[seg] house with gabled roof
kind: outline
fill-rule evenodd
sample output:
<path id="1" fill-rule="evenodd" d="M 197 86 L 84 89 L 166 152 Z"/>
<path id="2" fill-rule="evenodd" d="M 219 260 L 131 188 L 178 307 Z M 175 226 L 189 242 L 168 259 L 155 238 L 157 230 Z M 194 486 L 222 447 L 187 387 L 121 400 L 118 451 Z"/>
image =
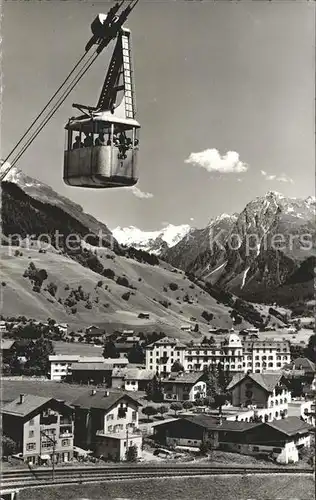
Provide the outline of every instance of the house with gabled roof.
<path id="1" fill-rule="evenodd" d="M 248 407 L 256 409 L 267 409 L 268 420 L 276 418 L 280 418 L 287 415 L 288 409 L 288 404 L 291 400 L 291 394 L 286 384 L 286 379 L 282 373 L 249 373 L 245 374 L 235 374 L 226 389 L 231 395 L 232 405 L 240 407 Z"/>
<path id="2" fill-rule="evenodd" d="M 310 445 L 313 427 L 300 419 L 295 417 L 265 423 L 259 422 L 255 423 L 223 420 L 205 415 L 192 415 L 156 425 L 154 431 L 156 440 L 169 446 L 198 449 L 202 443 L 208 443 L 211 449 L 219 449 L 247 455 L 267 456 L 281 463 L 293 463 L 299 460 L 299 450 Z"/>
<path id="3" fill-rule="evenodd" d="M 100 391 L 93 389 L 84 394 L 74 401 L 73 405 L 75 409 L 75 444 L 81 448 L 93 450 L 97 456 L 115 460 L 124 460 L 128 447 L 136 445 L 139 458 L 141 456 L 142 448 L 142 435 L 138 427 L 138 412 L 141 405 L 137 399 L 125 392 L 109 392 L 108 390 Z"/>
<path id="4" fill-rule="evenodd" d="M 206 397 L 206 388 L 205 375 L 200 372 L 190 372 L 188 373 L 180 372 L 172 373 L 166 378 L 161 378 L 161 384 L 165 402 L 166 401 L 194 401 Z"/>
<path id="5" fill-rule="evenodd" d="M 16 443 L 18 452 L 25 462 L 39 464 L 53 461 L 57 463 L 71 461 L 73 457 L 74 423 L 73 409 L 63 401 L 48 397 L 43 397 L 30 394 L 21 394 L 18 398 L 4 405 L 1 410 L 2 414 L 2 428 L 3 434 L 13 439 Z"/>

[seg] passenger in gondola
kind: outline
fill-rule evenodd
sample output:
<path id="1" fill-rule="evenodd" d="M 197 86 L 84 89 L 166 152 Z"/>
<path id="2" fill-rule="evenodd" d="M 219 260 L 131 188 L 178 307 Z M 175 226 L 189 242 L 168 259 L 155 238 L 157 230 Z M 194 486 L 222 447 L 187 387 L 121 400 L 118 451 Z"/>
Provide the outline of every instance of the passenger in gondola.
<path id="1" fill-rule="evenodd" d="M 119 136 L 119 145 L 120 157 L 121 159 L 125 159 L 127 158 L 126 154 L 127 146 L 126 139 L 126 135 L 123 133 L 125 132 L 121 132 Z"/>
<path id="2" fill-rule="evenodd" d="M 127 149 L 131 149 L 132 147 L 132 140 L 131 138 L 127 138 L 126 141 L 126 147 Z"/>
<path id="3" fill-rule="evenodd" d="M 136 138 L 134 141 L 134 147 L 137 148 L 138 148 L 139 143 L 139 139 Z"/>
<path id="4" fill-rule="evenodd" d="M 100 132 L 98 136 L 95 141 L 95 146 L 102 146 L 106 145 L 104 134 L 103 132 Z"/>
<path id="5" fill-rule="evenodd" d="M 92 133 L 87 133 L 85 134 L 86 136 L 84 140 L 84 147 L 89 147 L 93 146 L 93 138 L 91 134 Z"/>
<path id="6" fill-rule="evenodd" d="M 83 147 L 83 143 L 80 141 L 80 137 L 79 135 L 75 137 L 75 142 L 73 144 L 73 149 L 78 149 L 82 147 Z"/>

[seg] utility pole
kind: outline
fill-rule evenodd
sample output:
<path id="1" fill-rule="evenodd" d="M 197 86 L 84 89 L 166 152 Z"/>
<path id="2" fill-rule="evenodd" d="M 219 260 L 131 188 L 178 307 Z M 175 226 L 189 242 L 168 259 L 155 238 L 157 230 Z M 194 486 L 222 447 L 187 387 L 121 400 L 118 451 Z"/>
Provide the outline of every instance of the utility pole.
<path id="1" fill-rule="evenodd" d="M 41 430 L 41 435 L 44 435 L 51 443 L 52 441 L 53 447 L 53 452 L 52 469 L 52 481 L 54 481 L 55 477 L 55 450 L 57 441 L 49 436 L 45 431 Z M 41 448 L 42 450 L 42 447 Z"/>

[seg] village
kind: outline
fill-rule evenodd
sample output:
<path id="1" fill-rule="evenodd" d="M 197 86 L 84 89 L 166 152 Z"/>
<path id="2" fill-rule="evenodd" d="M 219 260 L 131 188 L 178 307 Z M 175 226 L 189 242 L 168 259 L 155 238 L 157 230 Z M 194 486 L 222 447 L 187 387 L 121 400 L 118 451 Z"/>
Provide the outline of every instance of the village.
<path id="1" fill-rule="evenodd" d="M 31 467 L 81 463 L 173 461 L 201 460 L 218 453 L 227 453 L 227 461 L 233 464 L 241 456 L 278 464 L 299 464 L 303 459 L 311 465 L 314 451 L 315 405 L 316 380 L 314 363 L 308 357 L 308 348 L 293 346 L 286 336 L 273 339 L 262 339 L 257 329 L 221 331 L 216 336 L 216 329 L 210 327 L 208 337 L 185 343 L 169 337 L 160 332 L 138 333 L 131 329 L 122 329 L 109 335 L 105 330 L 92 325 L 81 334 L 69 335 L 67 324 L 59 325 L 53 321 L 33 323 L 33 330 L 46 328 L 45 338 L 14 340 L 14 332 L 22 325 L 1 320 L 4 391 L 2 409 L 3 431 L 3 458 L 6 468 L 11 464 Z M 48 349 L 41 361 L 44 365 L 41 373 L 37 369 L 32 372 L 32 360 L 38 356 L 38 343 L 54 345 L 50 338 L 58 338 L 58 350 Z M 289 324 L 290 335 L 296 330 L 294 324 Z"/>

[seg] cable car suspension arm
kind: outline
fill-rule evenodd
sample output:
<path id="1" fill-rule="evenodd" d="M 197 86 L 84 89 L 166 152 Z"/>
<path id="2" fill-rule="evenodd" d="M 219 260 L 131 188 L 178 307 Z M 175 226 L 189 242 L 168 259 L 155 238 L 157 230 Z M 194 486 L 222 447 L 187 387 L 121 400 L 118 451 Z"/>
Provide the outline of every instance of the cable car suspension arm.
<path id="1" fill-rule="evenodd" d="M 116 13 L 123 4 L 125 0 L 122 0 L 121 3 L 117 3 L 111 8 L 106 19 L 107 22 L 105 28 L 110 28 L 108 35 L 101 39 L 97 49 L 91 58 L 88 60 L 89 64 L 85 63 L 85 64 L 59 99 L 46 118 L 41 122 L 39 126 L 5 171 L 1 175 L 0 179 L 1 183 L 11 169 L 17 162 L 32 143 L 47 123 L 54 115 L 73 89 L 81 79 L 102 51 L 110 42 L 115 37 L 130 13 L 135 7 L 139 0 L 135 0 L 122 12 L 118 18 L 115 15 Z M 4 165 L 9 160 L 11 156 L 44 113 L 55 98 L 63 88 L 83 60 L 96 41 L 93 36 L 86 46 L 85 52 L 80 58 L 74 67 L 45 106 L 33 121 L 21 138 L 8 155 L 3 162 Z M 113 25 L 110 26 L 111 21 L 113 21 Z"/>

